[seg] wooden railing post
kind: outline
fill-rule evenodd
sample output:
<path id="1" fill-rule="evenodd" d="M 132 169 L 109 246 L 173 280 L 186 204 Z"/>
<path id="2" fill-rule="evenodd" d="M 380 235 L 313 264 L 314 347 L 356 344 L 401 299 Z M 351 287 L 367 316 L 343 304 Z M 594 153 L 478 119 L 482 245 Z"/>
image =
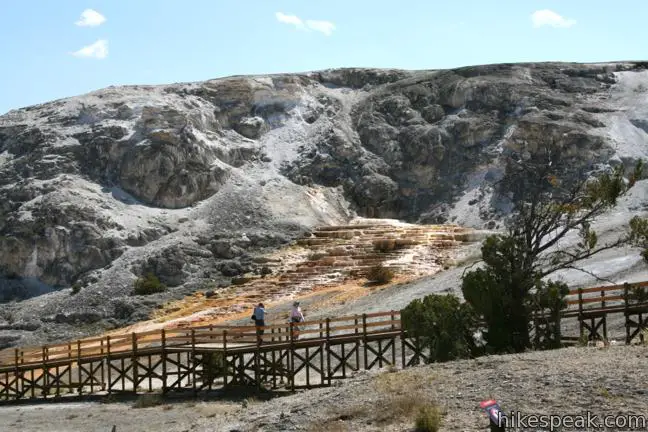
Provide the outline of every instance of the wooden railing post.
<path id="1" fill-rule="evenodd" d="M 607 312 L 605 312 L 603 316 L 600 318 L 603 322 L 603 338 L 605 343 L 609 342 L 608 341 L 607 332 Z M 606 291 L 605 290 L 601 290 L 601 308 L 604 310 L 606 306 L 605 295 Z"/>
<path id="2" fill-rule="evenodd" d="M 399 317 L 401 321 L 400 328 L 401 351 L 401 359 L 402 369 L 406 369 L 406 358 L 405 351 L 406 347 L 405 342 L 405 332 L 404 327 L 402 323 L 402 311 L 403 310 L 399 311 Z"/>
<path id="3" fill-rule="evenodd" d="M 138 347 L 137 342 L 137 336 L 135 332 L 131 332 L 132 350 L 132 359 L 131 357 L 133 376 L 133 392 L 137 394 L 138 381 L 137 354 Z"/>
<path id="4" fill-rule="evenodd" d="M 100 342 L 101 361 L 100 365 L 101 371 L 101 391 L 105 391 L 105 385 L 106 387 L 105 380 L 105 370 L 104 363 L 105 365 L 104 348 L 104 339 L 102 338 Z"/>
<path id="5" fill-rule="evenodd" d="M 162 391 L 164 395 L 168 392 L 167 385 L 167 362 L 166 339 L 166 332 L 163 327 L 160 334 L 161 342 L 161 354 L 162 380 Z"/>
<path id="6" fill-rule="evenodd" d="M 106 355 L 107 371 L 108 389 L 107 389 L 109 396 L 112 392 L 112 383 L 111 374 L 112 376 L 111 368 L 112 370 L 111 361 L 111 338 L 108 334 L 108 336 L 106 336 Z"/>
<path id="7" fill-rule="evenodd" d="M 264 327 L 257 327 L 257 338 L 256 349 L 254 353 L 253 352 L 254 358 L 255 377 L 257 389 L 260 390 L 261 388 L 261 380 L 262 382 L 261 375 L 260 366 L 261 358 L 261 352 L 260 348 L 262 343 L 262 335 L 261 332 Z"/>
<path id="8" fill-rule="evenodd" d="M 363 329 L 362 334 L 363 341 L 364 363 L 364 367 L 366 370 L 368 366 L 368 362 L 367 341 L 367 329 L 366 322 L 367 318 L 366 313 L 363 313 L 362 318 Z"/>
<path id="9" fill-rule="evenodd" d="M 578 288 L 578 316 L 579 324 L 580 338 L 582 339 L 584 334 L 583 315 L 583 292 L 582 288 Z"/>
<path id="10" fill-rule="evenodd" d="M 326 318 L 325 324 L 326 334 L 325 339 L 326 337 L 326 346 L 327 366 L 327 380 L 329 385 L 331 385 L 331 357 L 330 334 L 330 318 Z"/>
<path id="11" fill-rule="evenodd" d="M 276 359 L 276 348 L 273 348 L 270 352 L 271 358 L 272 364 L 271 362 L 272 378 L 272 388 L 275 389 L 276 387 L 277 368 Z M 273 345 L 275 341 L 275 333 L 279 335 L 281 334 L 281 327 L 277 327 L 276 332 L 274 326 L 271 330 L 272 336 L 272 341 Z M 279 344 L 281 341 L 281 336 L 278 336 Z M 281 352 L 279 350 L 279 355 Z"/>
<path id="12" fill-rule="evenodd" d="M 191 377 L 192 382 L 191 384 L 193 389 L 194 395 L 197 391 L 196 380 L 196 360 L 195 362 L 196 357 L 195 344 L 196 344 L 195 337 L 195 329 L 191 328 L 191 358 L 189 368 L 190 366 L 190 372 L 189 376 Z"/>
<path id="13" fill-rule="evenodd" d="M 78 394 L 81 395 L 83 391 L 82 377 L 81 358 L 81 341 L 77 339 L 76 343 L 77 347 L 77 355 L 78 387 Z"/>
<path id="14" fill-rule="evenodd" d="M 14 361 L 16 380 L 16 400 L 20 398 L 20 396 L 23 386 L 23 378 L 19 368 L 19 350 L 17 347 L 15 350 L 15 363 Z M 7 394 L 7 399 L 9 398 L 9 394 Z"/>
<path id="15" fill-rule="evenodd" d="M 631 335 L 630 320 L 630 315 L 629 311 L 630 307 L 629 302 L 629 285 L 626 281 L 624 284 L 624 314 L 625 322 L 626 338 L 625 342 L 627 346 L 631 343 L 630 339 Z"/>
<path id="16" fill-rule="evenodd" d="M 295 388 L 294 377 L 294 323 L 291 321 L 288 328 L 289 332 L 290 343 L 289 356 L 288 360 L 289 366 L 290 388 L 293 393 Z"/>
<path id="17" fill-rule="evenodd" d="M 67 346 L 68 354 L 67 358 L 68 360 L 68 383 L 71 384 L 72 382 L 72 371 L 73 367 L 72 354 L 72 346 L 71 342 L 68 342 Z"/>
<path id="18" fill-rule="evenodd" d="M 392 341 L 391 345 L 392 355 L 392 367 L 396 367 L 396 344 L 395 340 L 396 340 L 395 336 L 392 335 Z M 394 331 L 395 329 L 395 311 L 391 309 L 391 330 Z"/>
<path id="19" fill-rule="evenodd" d="M 358 325 L 359 325 L 358 318 L 358 314 L 354 315 L 354 333 L 356 336 L 355 344 L 355 348 L 356 366 L 355 371 L 358 371 L 360 368 L 360 356 L 359 358 L 360 351 L 359 346 L 360 348 L 360 341 L 358 336 L 359 332 Z"/>
<path id="20" fill-rule="evenodd" d="M 47 350 L 48 350 L 47 346 L 43 345 L 42 350 L 41 358 L 42 356 L 43 378 L 43 385 L 42 394 L 45 399 L 47 398 L 49 390 L 49 375 L 47 367 L 47 357 L 48 359 Z"/>
<path id="21" fill-rule="evenodd" d="M 225 328 L 222 333 L 223 349 L 223 377 L 224 381 L 223 386 L 226 390 L 228 387 L 228 371 L 227 348 L 227 331 Z M 234 370 L 233 373 L 235 373 Z"/>

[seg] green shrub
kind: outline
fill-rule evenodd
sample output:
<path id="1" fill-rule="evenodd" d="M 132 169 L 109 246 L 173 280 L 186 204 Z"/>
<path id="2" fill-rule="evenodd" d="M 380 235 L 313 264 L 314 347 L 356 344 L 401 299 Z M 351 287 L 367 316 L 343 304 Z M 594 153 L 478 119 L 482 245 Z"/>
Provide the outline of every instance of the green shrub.
<path id="1" fill-rule="evenodd" d="M 490 350 L 497 353 L 520 352 L 531 346 L 529 321 L 531 321 L 529 294 L 534 285 L 533 275 L 528 275 L 520 262 L 525 258 L 518 252 L 521 248 L 520 240 L 516 238 L 497 236 L 489 236 L 482 245 L 482 258 L 486 264 L 483 268 L 473 270 L 465 274 L 462 281 L 462 292 L 465 300 L 485 322 L 487 330 L 482 334 Z"/>
<path id="2" fill-rule="evenodd" d="M 479 350 L 475 342 L 474 335 L 477 328 L 477 321 L 473 310 L 468 304 L 460 302 L 456 296 L 449 294 L 444 295 L 432 294 L 420 299 L 414 299 L 401 313 L 402 323 L 409 336 L 417 337 L 421 342 L 422 346 L 429 348 L 431 362 L 440 362 L 463 358 L 467 358 L 477 354 Z"/>
<path id="3" fill-rule="evenodd" d="M 272 270 L 267 266 L 263 266 L 260 271 L 260 274 L 262 278 L 264 278 L 268 275 L 270 275 L 272 274 Z"/>
<path id="4" fill-rule="evenodd" d="M 203 383 L 211 383 L 217 378 L 223 375 L 226 368 L 226 364 L 224 356 L 222 352 L 214 352 L 210 353 L 204 353 L 200 362 L 202 366 Z"/>
<path id="5" fill-rule="evenodd" d="M 311 261 L 317 261 L 329 255 L 328 253 L 324 252 L 313 252 L 308 255 L 308 260 Z"/>
<path id="6" fill-rule="evenodd" d="M 384 284 L 388 283 L 392 280 L 394 276 L 394 272 L 390 269 L 379 264 L 370 268 L 366 276 L 369 281 L 380 284 Z"/>
<path id="7" fill-rule="evenodd" d="M 394 239 L 387 238 L 373 241 L 374 250 L 377 252 L 385 253 L 406 248 L 406 247 L 414 245 L 418 243 L 414 240 L 408 239 Z"/>
<path id="8" fill-rule="evenodd" d="M 237 277 L 233 277 L 230 282 L 234 285 L 243 285 L 255 279 L 254 277 L 248 276 L 239 276 Z"/>
<path id="9" fill-rule="evenodd" d="M 435 406 L 427 406 L 420 409 L 415 420 L 415 432 L 438 432 L 441 424 L 442 416 L 441 411 Z"/>
<path id="10" fill-rule="evenodd" d="M 161 283 L 157 276 L 149 272 L 143 277 L 137 279 L 134 284 L 134 295 L 148 295 L 165 291 L 168 288 L 163 284 Z"/>
<path id="11" fill-rule="evenodd" d="M 630 222 L 632 244 L 643 249 L 641 255 L 646 262 L 648 262 L 648 218 L 643 218 L 638 216 L 634 216 Z"/>
<path id="12" fill-rule="evenodd" d="M 533 320 L 535 333 L 533 343 L 534 349 L 555 349 L 561 347 L 561 311 L 568 306 L 565 298 L 569 292 L 569 288 L 565 283 L 552 281 L 537 281 L 535 291 L 531 294 L 532 302 L 532 309 L 535 317 L 542 316 Z"/>
<path id="13" fill-rule="evenodd" d="M 396 243 L 395 239 L 381 239 L 373 242 L 375 251 L 384 253 L 392 251 L 396 249 Z"/>
<path id="14" fill-rule="evenodd" d="M 82 287 L 81 283 L 77 282 L 73 284 L 71 288 L 71 295 L 75 295 L 79 293 Z"/>
<path id="15" fill-rule="evenodd" d="M 638 285 L 630 285 L 628 289 L 628 301 L 639 304 L 648 303 L 648 288 Z"/>

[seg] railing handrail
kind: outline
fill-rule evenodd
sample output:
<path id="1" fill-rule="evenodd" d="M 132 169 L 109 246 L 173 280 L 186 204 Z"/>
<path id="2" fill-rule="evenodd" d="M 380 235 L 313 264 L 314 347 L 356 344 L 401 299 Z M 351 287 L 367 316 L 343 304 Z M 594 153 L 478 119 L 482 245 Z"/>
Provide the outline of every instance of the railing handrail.
<path id="1" fill-rule="evenodd" d="M 134 343 L 141 348 L 163 342 L 163 331 L 166 346 L 181 345 L 188 343 L 200 344 L 221 343 L 234 344 L 239 343 L 254 344 L 260 339 L 264 342 L 289 337 L 292 326 L 290 322 L 278 324 L 271 324 L 261 327 L 251 325 L 243 326 L 207 325 L 183 328 L 160 329 L 117 335 L 109 335 L 50 345 L 18 348 L 0 354 L 0 366 L 10 366 L 18 364 L 42 363 L 48 360 L 56 360 L 70 358 L 80 358 L 108 354 L 121 354 L 132 351 Z M 334 333 L 343 332 L 356 335 L 358 330 L 362 332 L 362 323 L 358 320 L 364 315 L 351 315 L 329 319 L 329 332 Z M 381 326 L 400 329 L 400 311 L 390 311 L 364 314 L 365 318 L 373 320 L 365 325 L 372 328 Z M 302 334 L 317 334 L 323 332 L 319 326 L 327 322 L 327 318 L 302 322 L 295 324 Z M 257 334 L 260 329 L 265 332 L 262 336 Z M 304 330 L 308 327 L 317 327 L 311 330 Z M 225 334 L 227 339 L 223 340 Z"/>
<path id="2" fill-rule="evenodd" d="M 569 290 L 567 296 L 577 296 L 581 293 L 584 294 L 597 293 L 611 291 L 624 290 L 626 284 L 631 286 L 648 287 L 648 281 L 643 281 L 641 282 L 629 282 L 620 284 L 612 285 L 600 286 L 584 288 L 576 288 Z"/>

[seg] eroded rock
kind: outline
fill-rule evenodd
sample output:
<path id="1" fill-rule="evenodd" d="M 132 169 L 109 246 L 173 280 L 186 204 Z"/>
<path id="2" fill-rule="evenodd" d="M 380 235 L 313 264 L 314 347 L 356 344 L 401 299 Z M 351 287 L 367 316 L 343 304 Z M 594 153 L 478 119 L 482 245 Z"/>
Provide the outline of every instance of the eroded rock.
<path id="1" fill-rule="evenodd" d="M 205 278 L 224 285 L 223 279 L 263 270 L 253 258 L 259 251 L 277 248 L 319 224 L 339 222 L 356 210 L 359 215 L 438 223 L 457 220 L 468 207 L 475 214 L 469 223 L 476 227 L 497 227 L 517 196 L 501 182 L 510 161 L 535 160 L 547 142 L 557 147 L 566 178 L 571 178 L 583 171 L 622 163 L 627 165 L 648 154 L 647 107 L 643 97 L 648 79 L 643 63 L 615 63 L 591 65 L 541 63 L 475 66 L 441 71 L 338 69 L 302 74 L 228 78 L 188 84 L 116 87 L 10 112 L 0 118 L 0 301 L 23 301 L 16 306 L 17 322 L 42 310 L 45 317 L 59 316 L 60 326 L 99 325 L 81 306 L 100 309 L 100 322 L 114 325 L 108 314 L 126 322 L 146 316 L 155 303 L 203 287 Z M 131 292 L 134 278 L 151 271 L 172 289 L 145 303 L 106 304 Z M 79 294 L 68 295 L 72 284 L 81 285 Z"/>

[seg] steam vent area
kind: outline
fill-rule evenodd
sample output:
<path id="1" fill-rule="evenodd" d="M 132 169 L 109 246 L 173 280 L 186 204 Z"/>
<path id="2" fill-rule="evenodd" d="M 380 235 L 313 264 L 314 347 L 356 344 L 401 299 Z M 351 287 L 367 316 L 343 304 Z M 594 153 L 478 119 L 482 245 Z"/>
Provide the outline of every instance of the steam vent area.
<path id="1" fill-rule="evenodd" d="M 434 274 L 451 265 L 462 245 L 473 244 L 478 240 L 478 233 L 473 230 L 454 225 L 422 225 L 410 224 L 388 219 L 375 219 L 357 218 L 344 225 L 319 227 L 286 247 L 268 255 L 257 258 L 264 267 L 261 275 L 251 274 L 233 278 L 231 287 L 199 291 L 190 296 L 167 305 L 156 312 L 153 322 L 136 324 L 127 331 L 169 327 L 201 325 L 221 322 L 248 316 L 251 307 L 258 302 L 271 303 L 319 295 L 317 307 L 324 307 L 327 299 L 340 302 L 350 301 L 377 289 Z M 391 270 L 393 277 L 389 283 L 372 283 L 367 273 L 376 265 Z"/>

